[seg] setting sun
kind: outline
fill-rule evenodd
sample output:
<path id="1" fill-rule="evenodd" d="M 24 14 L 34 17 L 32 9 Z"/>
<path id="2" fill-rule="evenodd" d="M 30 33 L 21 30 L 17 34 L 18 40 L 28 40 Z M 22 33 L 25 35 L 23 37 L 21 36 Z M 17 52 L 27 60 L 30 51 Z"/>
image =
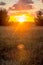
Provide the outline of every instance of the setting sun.
<path id="1" fill-rule="evenodd" d="M 26 21 L 26 16 L 24 15 L 19 16 L 17 18 L 18 22 L 20 22 L 21 23 Z"/>

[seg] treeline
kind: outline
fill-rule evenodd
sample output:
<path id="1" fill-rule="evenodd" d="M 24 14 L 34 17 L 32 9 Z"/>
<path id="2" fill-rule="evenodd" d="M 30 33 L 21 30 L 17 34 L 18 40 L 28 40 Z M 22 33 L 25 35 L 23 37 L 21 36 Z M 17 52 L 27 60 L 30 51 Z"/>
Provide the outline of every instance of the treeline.
<path id="1" fill-rule="evenodd" d="M 0 26 L 4 25 L 8 25 L 9 15 L 8 17 L 7 10 L 2 8 L 1 10 L 0 8 Z"/>
<path id="2" fill-rule="evenodd" d="M 18 23 L 13 24 L 15 23 L 13 22 L 9 22 L 9 18 L 10 18 L 6 9 L 2 8 L 0 10 L 0 26 L 8 26 L 13 25 L 14 26 L 18 24 Z"/>
<path id="3" fill-rule="evenodd" d="M 6 9 L 0 9 L 0 26 L 1 26 L 5 25 L 3 26 L 8 25 L 12 25 L 13 24 L 14 26 L 14 23 L 9 23 L 9 18 L 8 13 Z M 36 15 L 35 19 L 34 22 L 35 20 L 35 25 L 39 26 L 43 26 L 43 14 L 41 10 L 37 12 Z"/>

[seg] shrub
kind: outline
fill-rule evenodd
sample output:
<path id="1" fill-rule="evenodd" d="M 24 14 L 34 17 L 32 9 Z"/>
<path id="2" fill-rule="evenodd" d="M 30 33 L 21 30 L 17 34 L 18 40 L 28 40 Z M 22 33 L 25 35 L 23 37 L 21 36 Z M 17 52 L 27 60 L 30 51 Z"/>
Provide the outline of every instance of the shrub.
<path id="1" fill-rule="evenodd" d="M 41 26 L 43 26 L 43 20 L 42 11 L 38 11 L 37 14 L 36 18 L 35 19 L 35 24 Z"/>

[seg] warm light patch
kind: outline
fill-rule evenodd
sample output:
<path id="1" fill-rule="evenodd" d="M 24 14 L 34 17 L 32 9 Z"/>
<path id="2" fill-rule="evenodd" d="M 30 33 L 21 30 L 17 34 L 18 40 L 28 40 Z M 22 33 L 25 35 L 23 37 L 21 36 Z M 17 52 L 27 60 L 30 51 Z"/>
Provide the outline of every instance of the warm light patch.
<path id="1" fill-rule="evenodd" d="M 34 22 L 34 16 L 27 16 L 27 21 L 30 22 Z"/>
<path id="2" fill-rule="evenodd" d="M 13 15 L 10 15 L 9 18 L 9 22 L 14 22 L 15 20 L 15 19 Z"/>
<path id="3" fill-rule="evenodd" d="M 25 48 L 26 47 L 22 44 L 20 44 L 16 47 L 19 49 L 20 49 L 20 50 Z"/>

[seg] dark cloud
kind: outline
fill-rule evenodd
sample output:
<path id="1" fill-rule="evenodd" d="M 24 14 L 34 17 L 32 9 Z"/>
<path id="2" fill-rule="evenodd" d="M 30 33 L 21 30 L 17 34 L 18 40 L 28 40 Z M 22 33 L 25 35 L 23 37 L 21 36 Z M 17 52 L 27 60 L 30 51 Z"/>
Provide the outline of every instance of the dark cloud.
<path id="1" fill-rule="evenodd" d="M 19 0 L 18 3 L 30 4 L 34 3 L 33 2 L 32 0 Z"/>
<path id="2" fill-rule="evenodd" d="M 6 3 L 4 2 L 0 2 L 0 5 L 6 5 Z"/>
<path id="3" fill-rule="evenodd" d="M 11 10 L 28 10 L 33 9 L 33 6 L 31 5 L 22 5 L 14 4 L 13 6 L 8 9 Z"/>
<path id="4" fill-rule="evenodd" d="M 22 5 L 17 5 L 15 6 L 14 4 L 15 10 L 25 10 L 32 9 L 32 5 L 24 5 L 20 4 Z"/>
<path id="5" fill-rule="evenodd" d="M 42 0 L 42 4 L 43 2 L 43 0 Z"/>

